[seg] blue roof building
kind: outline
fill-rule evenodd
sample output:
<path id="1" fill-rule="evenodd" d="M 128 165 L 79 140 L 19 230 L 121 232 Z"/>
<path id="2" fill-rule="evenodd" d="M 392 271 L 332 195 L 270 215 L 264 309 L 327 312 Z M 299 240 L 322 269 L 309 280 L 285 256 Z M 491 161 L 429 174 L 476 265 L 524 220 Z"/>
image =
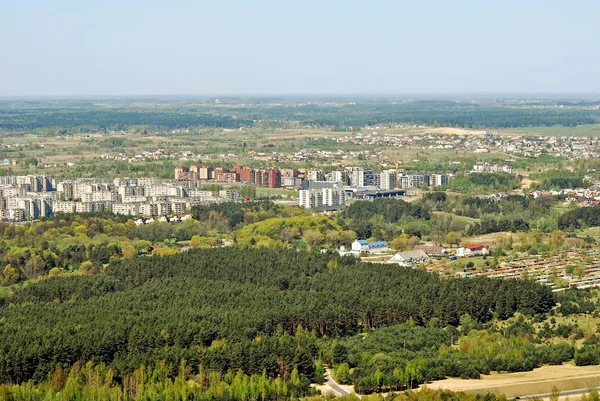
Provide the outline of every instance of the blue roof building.
<path id="1" fill-rule="evenodd" d="M 357 240 L 352 243 L 352 252 L 357 253 L 365 252 L 370 253 L 379 253 L 388 251 L 389 247 L 387 242 L 383 241 L 377 241 L 371 242 L 364 240 Z"/>

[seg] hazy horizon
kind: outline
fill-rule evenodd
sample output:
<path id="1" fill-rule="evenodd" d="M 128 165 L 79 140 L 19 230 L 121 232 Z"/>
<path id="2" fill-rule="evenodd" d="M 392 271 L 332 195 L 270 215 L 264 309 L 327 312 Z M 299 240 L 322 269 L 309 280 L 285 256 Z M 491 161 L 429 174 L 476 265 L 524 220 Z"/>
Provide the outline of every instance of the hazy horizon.
<path id="1" fill-rule="evenodd" d="M 495 3 L 466 0 L 393 1 L 383 0 L 367 3 L 355 0 L 323 2 L 315 1 L 277 2 L 273 0 L 205 2 L 180 1 L 172 5 L 154 1 L 103 2 L 0 0 L 0 54 L 4 55 L 0 68 L 0 98 L 122 98 L 239 96 L 254 97 L 285 96 L 395 96 L 434 97 L 460 95 L 539 96 L 600 96 L 600 56 L 595 52 L 594 39 L 600 36 L 600 26 L 595 19 L 600 13 L 600 3 L 589 0 L 577 0 L 570 3 L 555 0 L 507 1 Z"/>
<path id="2" fill-rule="evenodd" d="M 461 93 L 457 92 L 435 93 L 231 93 L 183 94 L 162 94 L 158 93 L 148 94 L 111 94 L 51 95 L 0 95 L 0 101 L 72 100 L 196 100 L 213 99 L 217 98 L 224 99 L 233 99 L 237 98 L 250 99 L 280 98 L 285 99 L 311 99 L 332 98 L 353 100 L 362 98 L 412 100 L 484 100 L 555 99 L 600 99 L 600 93 L 591 92 L 587 93 L 543 93 L 507 92 L 467 92 Z"/>

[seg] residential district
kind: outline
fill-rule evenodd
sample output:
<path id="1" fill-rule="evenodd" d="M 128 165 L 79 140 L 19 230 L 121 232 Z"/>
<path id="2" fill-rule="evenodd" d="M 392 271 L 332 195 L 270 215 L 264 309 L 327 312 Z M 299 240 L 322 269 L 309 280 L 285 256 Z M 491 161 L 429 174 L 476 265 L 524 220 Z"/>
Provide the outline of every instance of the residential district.
<path id="1" fill-rule="evenodd" d="M 398 168 L 379 171 L 357 167 L 351 167 L 327 172 L 321 169 L 256 169 L 248 167 L 235 166 L 231 169 L 207 166 L 175 167 L 175 179 L 179 181 L 193 182 L 204 181 L 213 181 L 219 183 L 244 183 L 262 187 L 299 189 L 299 206 L 316 211 L 328 211 L 341 209 L 345 207 L 347 197 L 362 199 L 369 199 L 380 197 L 402 196 L 406 194 L 406 189 L 417 188 L 424 186 L 440 187 L 448 184 L 452 174 L 410 174 Z"/>
<path id="2" fill-rule="evenodd" d="M 398 169 L 378 171 L 356 168 L 325 172 L 321 170 L 273 169 L 257 169 L 236 166 L 232 170 L 202 166 L 193 166 L 189 168 L 175 167 L 175 180 L 160 180 L 156 178 L 117 178 L 111 181 L 103 179 L 57 179 L 44 175 L 0 176 L 0 217 L 3 221 L 16 222 L 32 220 L 60 213 L 77 213 L 107 211 L 136 218 L 136 224 L 145 224 L 157 221 L 173 222 L 189 218 L 188 212 L 193 205 L 219 202 L 250 201 L 242 198 L 236 186 L 223 186 L 217 190 L 205 190 L 202 186 L 207 183 L 236 183 L 275 188 L 282 186 L 282 182 L 299 190 L 298 206 L 317 211 L 328 211 L 345 208 L 347 198 L 364 199 L 405 195 L 406 190 L 424 185 L 433 186 L 445 186 L 452 177 L 447 174 L 408 174 Z M 416 244 L 412 250 L 393 253 L 386 242 L 360 239 L 352 243 L 350 251 L 340 247 L 339 254 L 349 254 L 368 260 L 413 266 L 425 263 L 426 269 L 433 269 L 443 275 L 489 276 L 507 278 L 526 276 L 557 289 L 573 286 L 583 287 L 600 284 L 600 271 L 597 252 L 551 259 L 535 256 L 505 262 L 493 269 L 473 271 L 466 270 L 453 272 L 445 268 L 437 269 L 435 261 L 489 255 L 489 246 L 481 244 L 464 244 L 451 252 L 434 244 Z M 567 195 L 566 202 L 579 202 L 582 206 L 595 205 L 600 197 L 594 186 L 587 189 L 561 190 L 560 194 Z M 502 166 L 476 165 L 472 172 L 489 171 L 506 171 Z M 584 270 L 576 266 L 587 266 Z M 538 191 L 531 191 L 534 197 Z"/>
<path id="3" fill-rule="evenodd" d="M 56 179 L 46 175 L 0 176 L 0 219 L 17 222 L 52 216 L 57 213 L 75 213 L 109 211 L 119 214 L 143 217 L 177 216 L 186 213 L 194 205 L 210 203 L 242 200 L 236 186 L 226 186 L 235 183 L 272 188 L 288 187 L 299 189 L 298 205 L 313 210 L 336 210 L 345 207 L 347 197 L 364 198 L 404 195 L 407 188 L 415 188 L 424 185 L 440 186 L 448 184 L 448 174 L 406 174 L 399 170 L 388 170 L 377 172 L 360 168 L 354 168 L 326 173 L 321 170 L 301 171 L 297 169 L 258 169 L 236 166 L 232 169 L 204 166 L 174 167 L 174 180 L 160 180 L 156 178 L 117 178 L 113 180 L 81 178 L 73 179 Z M 223 189 L 216 191 L 203 189 L 203 185 L 208 183 L 226 184 Z"/>

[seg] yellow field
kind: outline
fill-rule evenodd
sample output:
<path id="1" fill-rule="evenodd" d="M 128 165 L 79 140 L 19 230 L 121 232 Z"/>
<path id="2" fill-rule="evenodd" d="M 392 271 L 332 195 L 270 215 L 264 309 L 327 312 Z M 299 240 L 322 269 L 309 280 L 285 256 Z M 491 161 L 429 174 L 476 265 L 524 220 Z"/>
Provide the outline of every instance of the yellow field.
<path id="1" fill-rule="evenodd" d="M 478 393 L 492 392 L 510 397 L 534 394 L 550 393 L 554 385 L 561 391 L 595 387 L 600 385 L 600 366 L 577 367 L 572 364 L 567 364 L 556 366 L 544 366 L 529 372 L 511 373 L 503 374 L 495 373 L 483 376 L 478 380 L 471 379 L 467 380 L 454 378 L 437 381 L 427 384 L 427 388 Z"/>

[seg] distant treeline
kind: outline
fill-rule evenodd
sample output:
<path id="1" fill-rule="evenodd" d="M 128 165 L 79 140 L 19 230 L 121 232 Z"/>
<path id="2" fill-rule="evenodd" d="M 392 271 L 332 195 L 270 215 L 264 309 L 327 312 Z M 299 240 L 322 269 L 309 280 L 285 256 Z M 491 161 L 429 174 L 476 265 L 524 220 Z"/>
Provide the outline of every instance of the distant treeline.
<path id="1" fill-rule="evenodd" d="M 369 125 L 394 123 L 468 128 L 546 126 L 573 126 L 600 122 L 600 111 L 580 108 L 558 109 L 541 109 L 530 107 L 512 107 L 485 105 L 467 102 L 427 101 L 396 103 L 361 103 L 336 107 L 311 104 L 299 106 L 290 105 L 267 107 L 262 106 L 224 107 L 213 106 L 169 108 L 102 108 L 89 104 L 74 106 L 66 104 L 62 107 L 25 107 L 19 108 L 18 104 L 0 109 L 0 130 L 23 130 L 56 127 L 72 128 L 81 127 L 92 127 L 110 129 L 121 129 L 133 126 L 148 126 L 172 129 L 198 126 L 232 128 L 257 124 L 266 127 L 278 127 L 289 122 L 330 127 L 337 131 Z"/>
<path id="2" fill-rule="evenodd" d="M 169 129 L 185 128 L 198 126 L 228 128 L 238 128 L 242 126 L 248 126 L 252 124 L 252 120 L 240 119 L 226 115 L 214 115 L 189 111 L 175 112 L 163 110 L 149 110 L 105 109 L 89 108 L 91 109 L 56 109 L 0 110 L 0 130 L 30 130 L 44 128 L 63 128 L 86 127 L 101 129 L 113 129 L 118 130 L 136 126 L 159 127 Z"/>
<path id="3" fill-rule="evenodd" d="M 558 110 L 523 108 L 492 107 L 467 103 L 443 102 L 429 102 L 425 101 L 395 105 L 365 105 L 347 106 L 341 109 L 323 110 L 319 110 L 320 115 L 311 121 L 319 125 L 344 126 L 360 126 L 387 123 L 398 123 L 469 128 L 484 128 L 488 127 L 507 128 L 534 126 L 573 126 L 585 124 L 593 124 L 600 121 L 600 112 L 580 109 Z"/>

